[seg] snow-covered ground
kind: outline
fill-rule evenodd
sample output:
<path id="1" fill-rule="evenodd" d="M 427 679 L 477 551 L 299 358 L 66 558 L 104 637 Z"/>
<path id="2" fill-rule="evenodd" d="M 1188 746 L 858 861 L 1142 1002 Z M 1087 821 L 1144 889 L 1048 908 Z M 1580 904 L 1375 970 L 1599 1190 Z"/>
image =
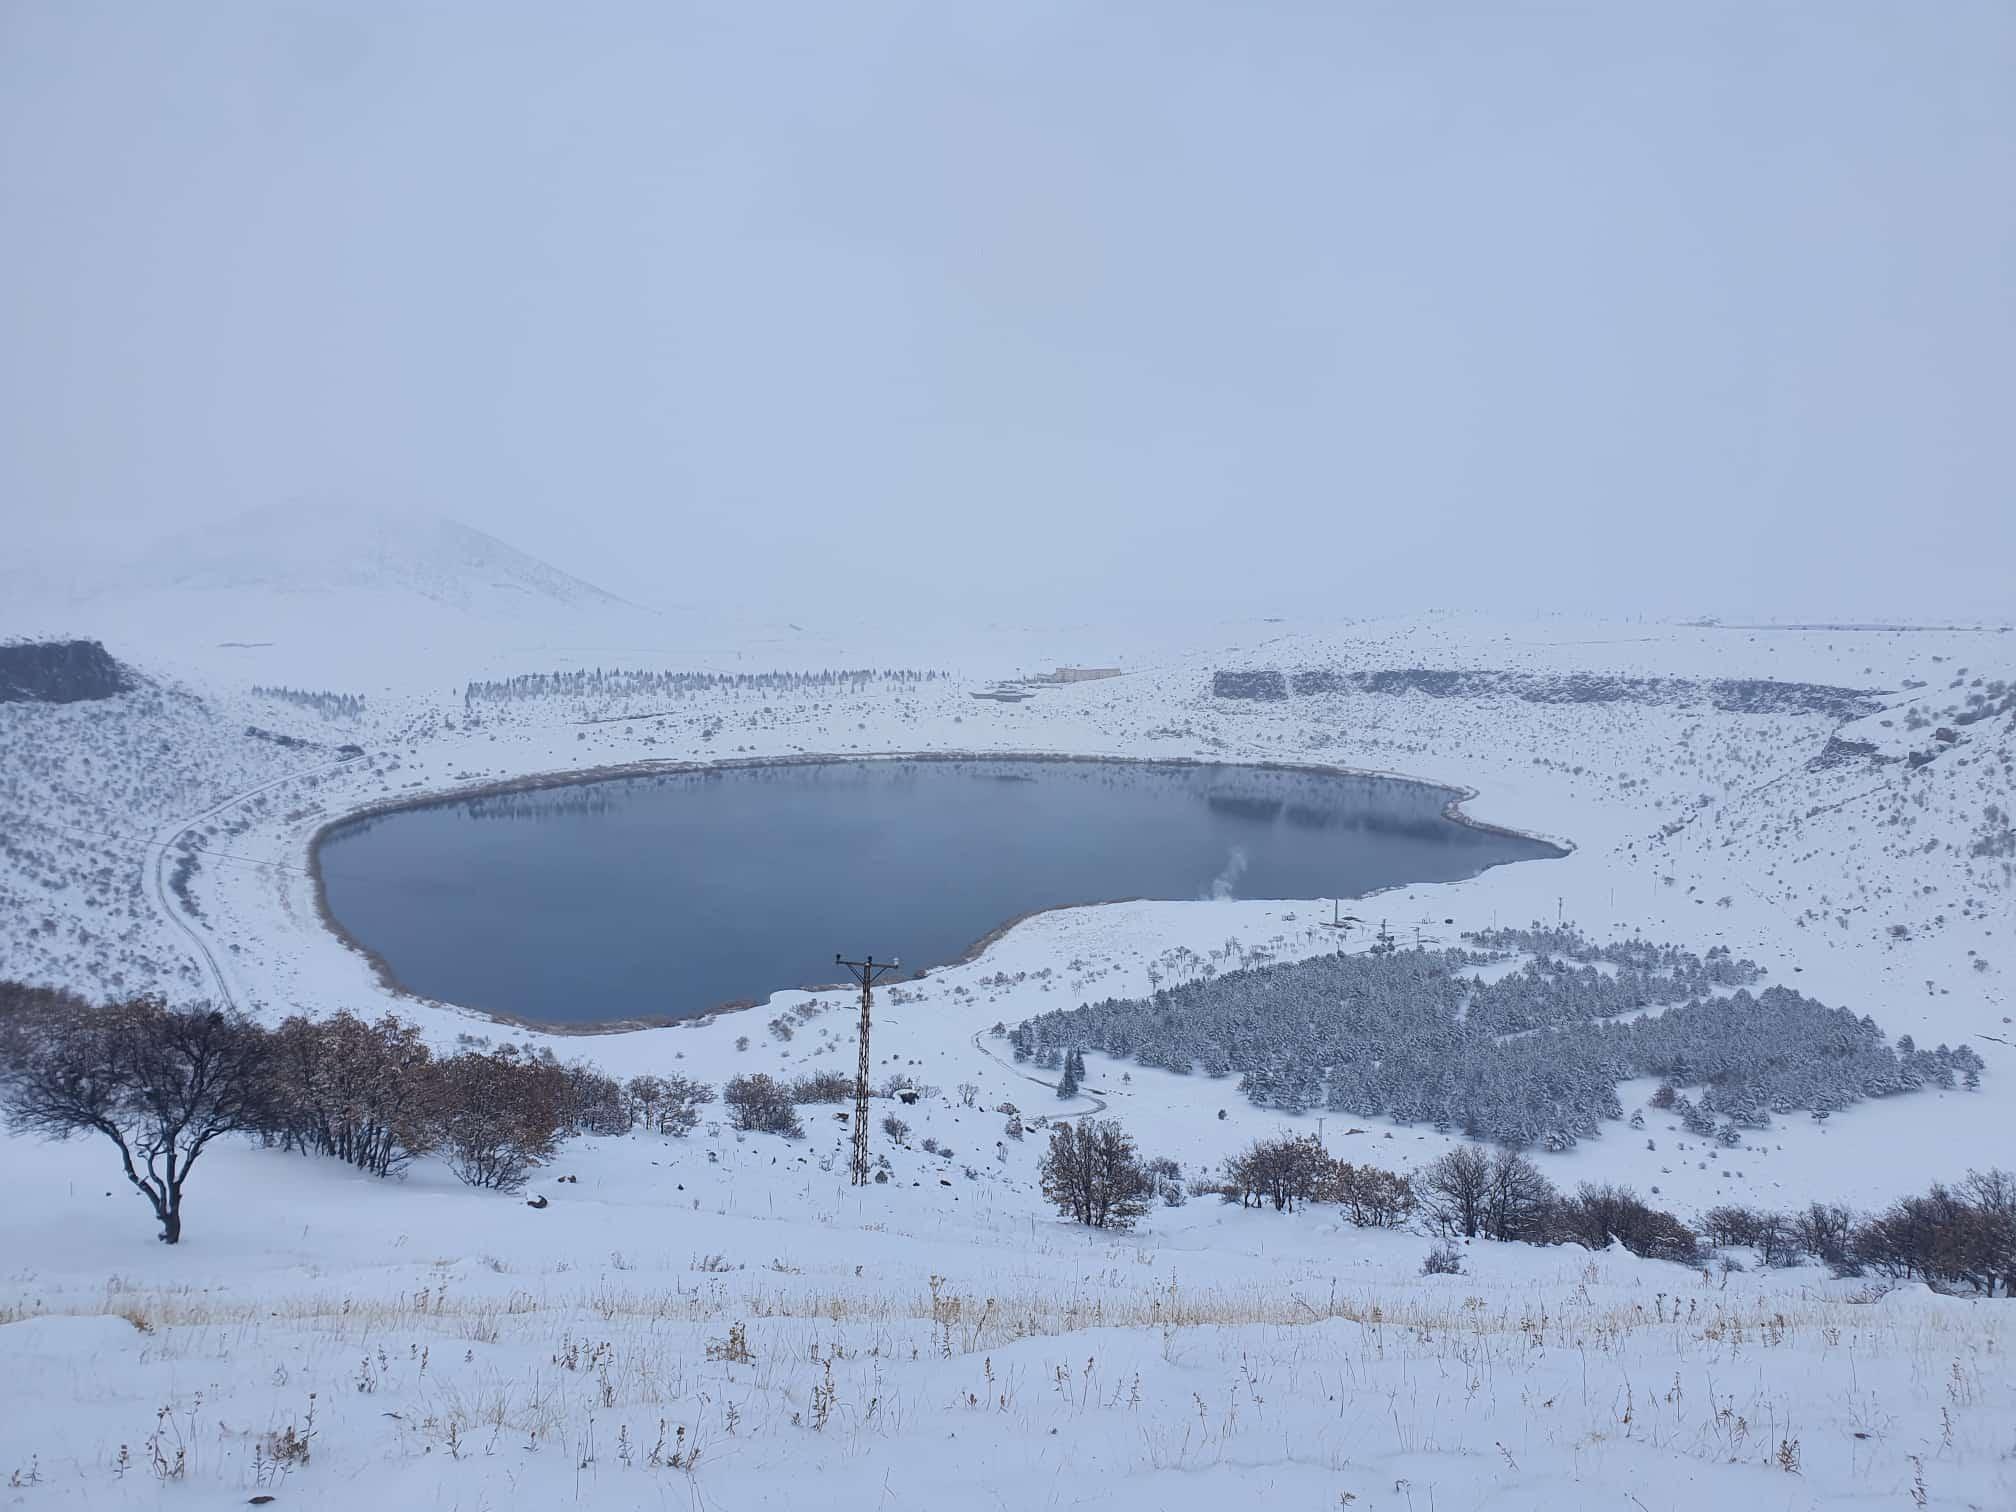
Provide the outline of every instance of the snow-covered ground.
<path id="1" fill-rule="evenodd" d="M 0 778 L 9 821 L 0 942 L 10 973 L 104 993 L 158 984 L 267 1012 L 399 1009 L 444 1041 L 473 1028 L 469 1012 L 390 997 L 363 959 L 320 924 L 306 867 L 310 836 L 332 817 L 372 804 L 541 774 L 645 763 L 951 749 L 1291 761 L 1402 773 L 1470 790 L 1467 814 L 1572 844 L 1568 859 L 1498 868 L 1466 883 L 1400 889 L 1370 903 L 1402 933 L 1451 942 L 1465 929 L 1566 918 L 1597 939 L 1640 935 L 1698 951 L 1723 944 L 1809 996 L 1871 1014 L 1890 1034 L 1975 1046 L 1989 1066 L 1981 1093 L 1929 1093 L 1856 1108 L 1824 1129 L 1789 1122 L 1739 1167 L 1676 1168 L 1661 1185 L 1680 1202 L 1801 1190 L 1871 1203 L 1924 1183 L 1927 1148 L 1991 1152 L 2009 1116 L 2007 954 L 2011 909 L 2012 714 L 1954 723 L 2010 667 L 2010 639 L 1994 631 L 1782 631 L 1564 624 L 1507 626 L 1443 619 L 1302 630 L 1246 626 L 1245 642 L 1141 655 L 1122 678 L 1046 689 L 1020 705 L 971 698 L 997 676 L 1071 660 L 1067 640 L 995 632 L 910 648 L 828 633 L 808 646 L 660 663 L 692 670 L 916 665 L 953 674 L 934 683 L 803 693 L 728 691 L 629 701 L 463 701 L 467 682 L 517 671 L 629 663 L 618 647 L 411 656 L 330 691 L 364 696 L 363 713 L 334 719 L 250 688 L 314 686 L 273 664 L 238 672 L 235 647 L 210 646 L 207 674 L 173 651 L 180 673 L 105 704 L 0 706 L 8 753 Z M 1147 964 L 1170 952 L 1265 946 L 1282 955 L 1335 947 L 1315 900 L 1232 900 L 1067 911 L 1025 921 L 969 966 L 933 975 L 891 1023 L 906 1053 L 947 1086 L 975 1072 L 974 1030 L 1080 1000 L 1148 990 Z M 1875 691 L 1867 716 L 1719 710 L 1706 694 L 1663 702 L 1553 703 L 1518 697 L 1336 692 L 1257 701 L 1214 696 L 1213 673 L 1229 668 L 1486 669 L 1544 677 L 1755 678 Z M 634 1071 L 671 1064 L 718 1079 L 750 1064 L 732 1042 L 796 997 L 763 1010 L 613 1041 L 570 1036 L 558 1048 Z M 1658 1182 L 1641 1141 L 1591 1143 L 1563 1159 L 1575 1174 Z M 1213 1112 L 1231 1090 L 1142 1072 L 1144 1108 Z M 188 834 L 195 851 L 186 907 L 172 885 Z M 979 988 L 979 981 L 1048 967 L 1040 983 Z M 802 1064 L 803 1046 L 761 1053 Z M 144 674 L 148 659 L 114 643 Z"/>
<path id="2" fill-rule="evenodd" d="M 836 1125 L 816 1126 L 803 1148 L 765 1136 L 577 1142 L 535 1185 L 550 1207 L 464 1190 L 432 1167 L 387 1184 L 329 1163 L 232 1146 L 192 1183 L 190 1238 L 172 1252 L 153 1244 L 130 1195 L 107 1191 L 104 1151 L 76 1144 L 10 1166 L 10 1200 L 0 1218 L 10 1306 L 33 1315 L 0 1326 L 0 1473 L 40 1474 L 5 1505 L 92 1508 L 233 1504 L 266 1493 L 288 1508 L 793 1507 L 1111 1507 L 1200 1512 L 1234 1496 L 1295 1508 L 1906 1507 L 1920 1478 L 1934 1507 L 2007 1508 L 2016 1494 L 2012 1309 L 1792 1272 L 1706 1274 L 1611 1252 L 1474 1244 L 1459 1276 L 1419 1276 L 1428 1239 L 1198 1201 L 1155 1214 L 1138 1236 L 1108 1236 L 1058 1223 L 1029 1191 L 1034 1136 L 1002 1167 L 987 1153 L 1003 1121 L 944 1100 L 906 1112 L 917 1126 L 890 1185 L 849 1188 Z M 289 1431 L 308 1439 L 306 1463 L 275 1465 L 265 1444 Z M 916 1147 L 928 1129 L 958 1149 L 949 1161 Z"/>
<path id="3" fill-rule="evenodd" d="M 191 1182 L 189 1239 L 165 1252 L 99 1147 L 0 1140 L 11 1196 L 0 1208 L 1 1326 L 0 1477 L 22 1468 L 18 1505 L 149 1506 L 162 1492 L 147 1439 L 186 1452 L 189 1484 L 309 1506 L 782 1506 L 815 1485 L 838 1506 L 1204 1506 L 1236 1490 L 1310 1508 L 1905 1505 L 2016 1506 L 2015 1390 L 2004 1311 L 1907 1290 L 1870 1302 L 1816 1271 L 1720 1277 L 1605 1253 L 1473 1245 L 1462 1277 L 1420 1277 L 1427 1239 L 1193 1201 L 1118 1239 L 1062 1227 L 1033 1190 L 1039 1138 L 1005 1140 L 997 1102 L 1053 1114 L 1106 1105 L 1148 1149 L 1199 1170 L 1286 1121 L 1221 1082 L 1100 1061 L 1075 1105 L 1034 1084 L 987 1029 L 1265 948 L 1280 958 L 1337 947 L 1319 900 L 1228 900 L 1065 909 L 1019 923 L 977 959 L 891 993 L 877 1010 L 876 1062 L 933 1084 L 889 1187 L 851 1189 L 823 1114 L 804 1145 L 722 1131 L 574 1143 L 534 1184 L 551 1208 L 466 1191 L 425 1161 L 398 1184 L 251 1147 L 218 1150 Z M 18 628 L 95 635 L 147 681 L 105 703 L 0 705 L 0 975 L 113 992 L 222 997 L 257 1013 L 397 1010 L 444 1046 L 467 1034 L 549 1045 L 619 1073 L 852 1070 L 851 1003 L 841 994 L 782 993 L 765 1008 L 632 1035 L 547 1037 L 391 993 L 316 917 L 306 854 L 318 827 L 360 807 L 549 772 L 764 756 L 960 750 L 1288 761 L 1408 774 L 1468 790 L 1465 813 L 1571 844 L 1572 854 L 1366 901 L 1404 940 L 1540 919 L 1754 958 L 1775 981 L 1929 1044 L 1969 1042 L 1987 1062 L 1983 1087 L 1862 1102 L 1824 1124 L 1785 1118 L 1738 1150 L 1693 1150 L 1669 1118 L 1538 1159 L 1554 1181 L 1627 1180 L 1685 1217 L 1719 1201 L 1877 1203 L 1974 1166 L 2016 1165 L 2016 1030 L 2009 1017 L 2016 714 L 1999 707 L 2016 640 L 1989 630 L 1774 629 L 1425 618 L 1396 623 L 934 628 L 663 624 L 618 605 L 567 603 L 499 625 L 396 587 L 342 585 L 321 596 L 201 587 L 201 613 L 71 604 Z M 710 671 L 917 666 L 951 674 L 928 684 L 632 700 L 464 701 L 469 681 L 596 665 Z M 1214 694 L 1218 671 L 1409 671 L 1521 674 L 1448 696 L 1352 684 L 1265 701 Z M 1332 1153 L 1408 1171 L 1449 1147 L 1449 1135 L 1329 1116 Z M 1761 679 L 1865 691 L 1867 713 L 1719 696 L 1707 680 Z M 1002 704 L 970 696 L 999 678 L 1067 663 L 1122 665 L 1126 675 Z M 316 1393 L 309 1462 L 267 1474 L 252 1457 L 260 1435 L 304 1423 Z M 1577 678 L 1665 679 L 1614 701 L 1535 701 Z M 362 711 L 330 717 L 254 686 L 363 696 Z M 761 1031 L 783 1010 L 805 1021 L 788 1044 Z"/>

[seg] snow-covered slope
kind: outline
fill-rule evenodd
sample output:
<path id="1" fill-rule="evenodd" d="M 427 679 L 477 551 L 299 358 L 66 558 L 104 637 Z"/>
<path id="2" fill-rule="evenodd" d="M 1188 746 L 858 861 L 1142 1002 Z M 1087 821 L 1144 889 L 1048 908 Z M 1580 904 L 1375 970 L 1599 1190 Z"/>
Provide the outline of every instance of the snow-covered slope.
<path id="1" fill-rule="evenodd" d="M 1094 1057 L 1082 1095 L 1062 1102 L 990 1027 L 1254 960 L 1335 950 L 1313 900 L 1234 899 L 1061 910 L 1019 923 L 977 959 L 887 992 L 877 1013 L 876 1056 L 944 1089 L 908 1111 L 887 1186 L 847 1187 L 838 1126 L 817 1115 L 804 1145 L 724 1129 L 572 1144 L 536 1184 L 549 1209 L 461 1189 L 427 1160 L 402 1184 L 248 1145 L 220 1148 L 190 1186 L 191 1237 L 165 1253 L 101 1147 L 0 1136 L 11 1201 L 1 1209 L 0 1472 L 24 1506 L 152 1506 L 181 1455 L 189 1491 L 297 1505 L 797 1505 L 815 1481 L 837 1505 L 964 1505 L 978 1475 L 1001 1505 L 1199 1508 L 1257 1489 L 1284 1505 L 1582 1507 L 2013 1505 L 2005 1305 L 1872 1290 L 1810 1270 L 1726 1276 L 1585 1251 L 1471 1245 L 1460 1277 L 1418 1275 L 1426 1236 L 1353 1230 L 1331 1211 L 1257 1215 L 1196 1201 L 1118 1239 L 1060 1226 L 1036 1191 L 1036 1150 L 987 1109 L 1106 1113 L 1194 1175 L 1281 1126 L 1324 1134 L 1333 1153 L 1406 1174 L 1459 1138 L 1431 1127 L 1254 1106 L 1233 1082 Z M 842 993 L 796 993 L 672 1030 L 569 1038 L 502 1029 L 456 1006 L 397 999 L 318 920 L 303 863 L 315 828 L 363 805 L 539 774 L 657 761 L 954 749 L 1309 762 L 1400 772 L 1470 788 L 1469 813 L 1573 843 L 1570 857 L 1382 895 L 1358 910 L 1434 945 L 1474 928 L 1566 918 L 1601 940 L 1633 935 L 1756 959 L 1769 978 L 1930 1044 L 1967 1041 L 1987 1063 L 1982 1085 L 1863 1101 L 1823 1124 L 1793 1116 L 1713 1150 L 1663 1113 L 1536 1158 L 1557 1186 L 1617 1179 L 1688 1218 L 1719 1202 L 1876 1204 L 1976 1166 L 2016 1164 L 2007 941 L 2016 935 L 2011 638 L 1993 631 L 1769 631 L 1445 619 L 1342 626 L 1194 625 L 1116 643 L 1082 627 L 863 633 L 800 625 L 627 633 L 613 608 L 502 589 L 514 614 L 446 549 L 382 577 L 247 587 L 213 562 L 211 586 L 163 589 L 65 621 L 136 668 L 136 686 L 103 700 L 0 706 L 0 973 L 112 992 L 222 997 L 258 1013 L 397 1010 L 439 1047 L 505 1036 L 627 1074 L 852 1071 L 852 1005 Z M 931 683 L 464 699 L 470 681 L 594 665 L 680 671 L 926 665 L 954 675 Z M 1004 675 L 1110 658 L 1127 673 L 1005 704 L 970 697 Z M 1284 697 L 1222 697 L 1218 673 L 1273 670 Z M 306 1459 L 272 1460 L 288 1429 L 313 1436 Z M 1644 1081 L 1618 1087 L 1627 1112 L 1650 1104 Z"/>
<path id="2" fill-rule="evenodd" d="M 2016 1504 L 2008 1425 L 2016 1408 L 2016 1308 L 1794 1270 L 1700 1271 L 1608 1251 L 1473 1242 L 1455 1275 L 1421 1275 L 1427 1236 L 1349 1226 L 1333 1208 L 1253 1212 L 1205 1198 L 1155 1212 L 1134 1235 L 1063 1224 L 1032 1191 L 1039 1134 L 1002 1141 L 1003 1117 L 944 1095 L 903 1111 L 914 1126 L 883 1185 L 847 1185 L 843 1130 L 819 1116 L 803 1143 L 724 1129 L 579 1141 L 534 1182 L 544 1206 L 460 1187 L 433 1161 L 396 1182 L 278 1150 L 220 1147 L 191 1178 L 188 1237 L 164 1250 L 101 1147 L 5 1141 L 10 1199 L 0 1209 L 0 1506 L 71 1511 L 271 1503 L 276 1512 L 387 1508 L 1111 1508 L 1118 1512 L 1213 1512 L 1229 1503 L 1335 1512 L 1583 1512 L 2006 1507 Z"/>
<path id="3" fill-rule="evenodd" d="M 1700 952 L 1719 945 L 1762 964 L 1769 978 L 1930 1046 L 1967 1041 L 1988 1062 L 1982 1090 L 1874 1101 L 1820 1128 L 1785 1119 L 1753 1159 L 1678 1163 L 1620 1135 L 1557 1157 L 1570 1179 L 1629 1179 L 1698 1206 L 1739 1197 L 1882 1200 L 1945 1172 L 1934 1152 L 1985 1149 L 2016 1104 L 2006 979 L 2016 880 L 2010 873 L 2012 733 L 2006 636 L 1992 631 L 1757 631 L 1645 625 L 1495 624 L 1446 618 L 1340 627 L 1224 626 L 1128 656 L 1125 677 L 1043 690 L 1019 705 L 972 699 L 998 675 L 1073 657 L 1071 635 L 973 633 L 850 645 L 843 634 L 696 635 L 688 652 L 542 640 L 430 641 L 408 595 L 352 681 L 296 645 L 191 648 L 179 679 L 75 709 L 0 708 L 0 791 L 10 838 L 0 861 L 0 951 L 10 973 L 103 993 L 147 984 L 229 998 L 266 1013 L 391 1005 L 368 965 L 321 926 L 305 871 L 308 837 L 332 817 L 373 803 L 520 777 L 645 762 L 946 749 L 1313 762 L 1414 775 L 1473 790 L 1472 815 L 1573 842 L 1570 858 L 1382 896 L 1378 912 L 1445 941 L 1461 930 L 1564 917 L 1600 940 L 1639 935 Z M 904 1027 L 906 1050 L 948 1085 L 969 1072 L 974 1030 L 1061 1006 L 1060 992 L 1124 995 L 1149 989 L 1149 966 L 1177 951 L 1201 959 L 1233 938 L 1283 957 L 1329 947 L 1306 899 L 1088 910 L 1028 920 L 970 967 L 934 975 Z M 577 666 L 738 670 L 904 664 L 950 668 L 952 678 L 909 686 L 464 701 L 470 679 Z M 632 1070 L 683 1055 L 715 1077 L 738 1070 L 736 1015 L 705 1025 L 590 1044 Z M 1139 1070 L 1131 1103 L 1176 1125 L 1224 1106 L 1264 1127 L 1283 1117 L 1200 1081 Z M 1222 697 L 1218 673 L 1253 669 L 1351 676 L 1283 678 L 1301 691 L 1275 700 Z M 444 1042 L 470 1021 L 456 1008 L 400 1002 Z M 1021 987 L 977 989 L 1006 962 L 1032 975 Z M 1067 975 L 1036 976 L 1054 958 L 1089 963 Z M 1413 1130 L 1421 1159 L 1447 1142 Z M 292 702 L 272 686 L 336 697 Z"/>
<path id="4" fill-rule="evenodd" d="M 127 571 L 123 589 L 246 590 L 322 593 L 350 590 L 405 593 L 453 608 L 487 615 L 538 604 L 600 609 L 623 601 L 487 534 L 447 518 L 430 514 L 327 511 L 299 505 L 253 512 L 227 523 L 179 535 L 157 545 Z"/>
<path id="5" fill-rule="evenodd" d="M 395 514 L 291 507 L 258 511 L 221 525 L 169 538 L 92 574 L 80 588 L 56 573 L 9 602 L 9 632 L 60 637 L 89 633 L 122 657 L 211 686 L 217 681 L 297 685 L 340 681 L 381 693 L 393 687 L 435 686 L 516 647 L 649 648 L 689 633 L 679 617 L 636 606 L 465 524 L 423 513 Z"/>

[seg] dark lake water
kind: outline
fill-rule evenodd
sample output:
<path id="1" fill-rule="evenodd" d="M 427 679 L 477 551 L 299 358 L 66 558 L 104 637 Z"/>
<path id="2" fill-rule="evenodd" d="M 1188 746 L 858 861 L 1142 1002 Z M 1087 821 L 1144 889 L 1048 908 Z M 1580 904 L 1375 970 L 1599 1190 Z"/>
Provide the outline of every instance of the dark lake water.
<path id="1" fill-rule="evenodd" d="M 319 849 L 328 907 L 343 929 L 382 958 L 402 985 L 422 995 L 549 1024 L 687 1016 L 782 989 L 835 982 L 834 953 L 900 957 L 908 971 L 954 961 L 1000 924 L 1038 908 L 1124 898 L 1346 898 L 1401 883 L 1463 879 L 1498 863 L 1560 854 L 1547 845 L 1443 818 L 1448 791 L 1412 783 L 1233 767 L 1045 760 L 835 762 L 634 778 L 436 803 L 334 828 Z"/>

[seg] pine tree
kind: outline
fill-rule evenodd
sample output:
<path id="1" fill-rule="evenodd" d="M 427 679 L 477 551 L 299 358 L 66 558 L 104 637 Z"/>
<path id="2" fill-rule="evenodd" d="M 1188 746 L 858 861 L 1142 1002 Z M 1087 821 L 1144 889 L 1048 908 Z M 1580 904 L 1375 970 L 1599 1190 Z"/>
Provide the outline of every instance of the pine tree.
<path id="1" fill-rule="evenodd" d="M 1798 1110 L 1847 1110 L 1863 1099 L 1936 1086 L 1979 1086 L 1983 1063 L 1967 1046 L 1899 1049 L 1872 1023 L 1777 986 L 1753 993 L 1759 970 L 1725 950 L 1704 957 L 1638 940 L 1593 945 L 1571 930 L 1536 929 L 1471 935 L 1464 949 L 1314 957 L 1155 986 L 1146 999 L 1101 1001 L 1038 1016 L 1008 1035 L 1048 1068 L 1061 1069 L 1070 1046 L 1074 1084 L 1083 1089 L 1085 1049 L 1147 1067 L 1234 1077 L 1252 1103 L 1289 1112 L 1321 1106 L 1346 1115 L 1445 1124 L 1473 1139 L 1522 1149 L 1554 1136 L 1562 1146 L 1600 1134 L 1605 1123 L 1627 1118 L 1618 1083 L 1642 1076 L 1660 1084 L 1652 1109 L 1672 1109 L 1704 1140 L 1725 1123 L 1757 1131 Z M 1519 954 L 1529 959 L 1487 982 L 1474 968 Z"/>
<path id="2" fill-rule="evenodd" d="M 1066 1055 L 1057 1088 L 1057 1092 L 1060 1100 L 1071 1100 L 1077 1096 L 1080 1084 L 1078 1070 L 1081 1059 L 1075 1050 Z"/>

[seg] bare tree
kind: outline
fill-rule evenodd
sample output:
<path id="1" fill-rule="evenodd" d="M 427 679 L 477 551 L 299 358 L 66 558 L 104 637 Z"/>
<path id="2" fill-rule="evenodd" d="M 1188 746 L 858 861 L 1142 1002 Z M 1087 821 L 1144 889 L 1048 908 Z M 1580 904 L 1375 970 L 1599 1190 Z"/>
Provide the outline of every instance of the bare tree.
<path id="1" fill-rule="evenodd" d="M 2016 1298 L 2016 1174 L 1998 1167 L 1985 1172 L 1969 1171 L 1961 1189 L 1974 1214 L 1974 1253 L 1984 1292 L 1994 1295 L 1996 1276 L 2001 1276 L 2004 1298 Z"/>
<path id="2" fill-rule="evenodd" d="M 432 1146 L 427 1104 L 432 1057 L 417 1027 L 388 1014 L 371 1025 L 344 1011 L 320 1020 L 291 1016 L 274 1031 L 271 1070 L 275 1108 L 275 1131 L 283 1147 L 333 1156 L 380 1176 L 389 1175 Z"/>
<path id="3" fill-rule="evenodd" d="M 269 1115 L 269 1036 L 242 1016 L 200 1006 L 180 1011 L 143 997 L 63 1020 L 45 1019 L 0 1072 L 0 1105 L 15 1126 L 57 1139 L 94 1130 L 113 1142 L 127 1180 L 153 1209 L 165 1244 L 180 1242 L 184 1185 L 199 1156 L 218 1137 L 263 1126 Z"/>
<path id="4" fill-rule="evenodd" d="M 2000 1169 L 1982 1173 L 1972 1171 L 1958 1189 L 1935 1182 L 1926 1194 L 1901 1198 L 1857 1227 L 1852 1242 L 1852 1258 L 1892 1276 L 1916 1275 L 1947 1285 L 1964 1285 L 1993 1297 L 1999 1284 L 2004 1296 L 2016 1296 L 2016 1175 Z"/>
<path id="5" fill-rule="evenodd" d="M 1042 1191 L 1063 1214 L 1091 1227 L 1127 1230 L 1148 1209 L 1156 1187 L 1153 1178 L 1139 1160 L 1134 1143 L 1115 1120 L 1084 1120 L 1076 1124 L 1060 1122 L 1052 1127 L 1051 1142 L 1041 1164 Z"/>
<path id="6" fill-rule="evenodd" d="M 1760 1261 L 1769 1268 L 1785 1268 L 1798 1264 L 1804 1250 L 1801 1239 L 1801 1220 L 1791 1219 L 1780 1213 L 1767 1212 L 1759 1215 L 1755 1241 Z M 1823 1206 L 1814 1204 L 1816 1210 Z"/>
<path id="7" fill-rule="evenodd" d="M 1475 1238 L 1484 1226 L 1491 1181 L 1491 1156 L 1479 1146 L 1466 1143 L 1445 1153 L 1421 1172 L 1415 1183 L 1427 1214 L 1440 1225 L 1467 1238 Z"/>
<path id="8" fill-rule="evenodd" d="M 621 1083 L 581 1060 L 561 1065 L 548 1049 L 541 1056 L 542 1062 L 558 1071 L 563 1089 L 561 1109 L 562 1125 L 567 1133 L 607 1136 L 627 1134 L 632 1124 L 631 1109 Z"/>
<path id="9" fill-rule="evenodd" d="M 675 1073 L 664 1078 L 664 1098 L 661 1126 L 664 1132 L 683 1139 L 699 1124 L 701 1108 L 715 1102 L 717 1097 L 715 1089 L 709 1084 Z"/>
<path id="10" fill-rule="evenodd" d="M 1561 1239 L 1600 1251 L 1613 1240 L 1640 1257 L 1691 1263 L 1698 1257 L 1698 1236 L 1670 1214 L 1647 1206 L 1630 1187 L 1584 1183 L 1573 1197 L 1557 1202 L 1553 1219 Z M 1770 1218 L 1777 1232 L 1789 1235 L 1789 1226 L 1776 1214 Z"/>
<path id="11" fill-rule="evenodd" d="M 1758 1246 L 1769 1222 L 1779 1216 L 1768 1211 L 1747 1208 L 1737 1204 L 1724 1204 L 1710 1209 L 1701 1215 L 1702 1231 L 1711 1244 L 1720 1247 L 1743 1245 Z"/>
<path id="12" fill-rule="evenodd" d="M 684 1137 L 698 1125 L 701 1107 L 717 1100 L 714 1087 L 677 1073 L 664 1076 L 645 1074 L 632 1077 L 626 1087 L 628 1102 L 634 1121 L 646 1130 Z"/>
<path id="13" fill-rule="evenodd" d="M 1245 1151 L 1225 1162 L 1225 1173 L 1242 1206 L 1258 1207 L 1270 1202 L 1276 1211 L 1292 1210 L 1296 1202 L 1312 1200 L 1332 1170 L 1333 1164 L 1314 1135 L 1282 1135 L 1252 1143 Z"/>
<path id="14" fill-rule="evenodd" d="M 534 1169 L 552 1156 L 567 1110 L 569 1091 L 565 1074 L 559 1068 L 523 1058 L 510 1048 L 491 1054 L 464 1053 L 435 1062 L 432 1112 L 438 1145 L 454 1173 L 468 1185 L 506 1191 L 521 1187 Z"/>
<path id="15" fill-rule="evenodd" d="M 1514 1151 L 1501 1150 L 1493 1157 L 1484 1213 L 1484 1230 L 1489 1238 L 1499 1241 L 1523 1241 L 1539 1239 L 1546 1233 L 1558 1193 L 1532 1161 Z"/>
<path id="16" fill-rule="evenodd" d="M 1317 1193 L 1318 1199 L 1337 1202 L 1354 1225 L 1360 1227 L 1399 1228 L 1406 1222 L 1416 1207 L 1416 1196 L 1411 1182 L 1406 1176 L 1371 1166 L 1355 1166 L 1346 1162 L 1334 1161 Z"/>
<path id="17" fill-rule="evenodd" d="M 650 1132 L 658 1128 L 658 1109 L 665 1102 L 667 1088 L 663 1079 L 655 1075 L 641 1074 L 631 1078 L 625 1087 L 633 1119 Z"/>

